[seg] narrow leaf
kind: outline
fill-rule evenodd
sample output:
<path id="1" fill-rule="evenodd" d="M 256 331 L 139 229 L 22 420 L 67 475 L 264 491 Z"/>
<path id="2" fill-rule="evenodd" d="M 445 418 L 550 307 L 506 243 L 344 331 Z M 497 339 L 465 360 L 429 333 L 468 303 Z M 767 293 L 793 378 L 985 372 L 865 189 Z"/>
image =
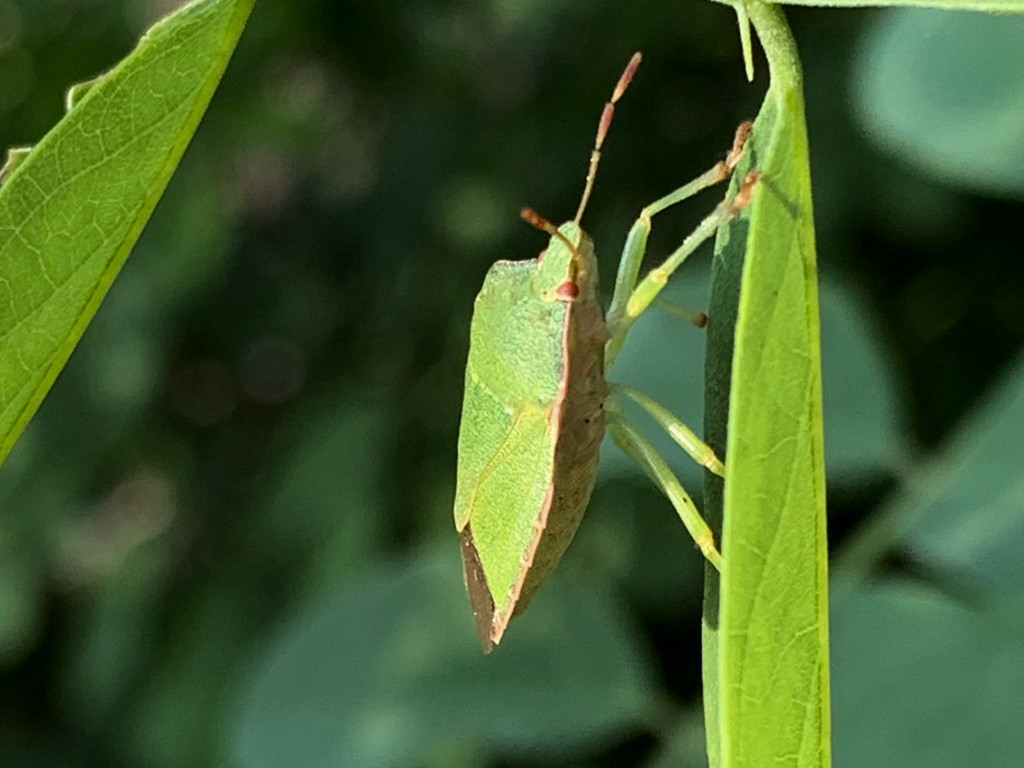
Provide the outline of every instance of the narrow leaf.
<path id="1" fill-rule="evenodd" d="M 237 41 L 254 0 L 196 0 L 153 26 L 126 59 L 88 88 L 74 89 L 69 100 L 70 111 L 11 171 L 0 190 L 0 461 L 5 457 L 46 394 L 124 262 L 170 178 L 202 116 Z"/>
<path id="2" fill-rule="evenodd" d="M 724 449 L 726 476 L 724 487 L 709 481 L 709 503 L 724 507 L 722 542 L 724 564 L 720 585 L 710 576 L 705 609 L 705 699 L 711 766 L 752 768 L 770 765 L 818 767 L 830 765 L 825 501 L 818 302 L 807 142 L 800 69 L 792 39 L 779 8 L 751 3 L 749 14 L 768 57 L 772 80 L 735 185 L 753 168 L 764 174 L 742 219 L 719 237 L 711 299 L 707 372 L 707 435 L 714 448 Z"/>

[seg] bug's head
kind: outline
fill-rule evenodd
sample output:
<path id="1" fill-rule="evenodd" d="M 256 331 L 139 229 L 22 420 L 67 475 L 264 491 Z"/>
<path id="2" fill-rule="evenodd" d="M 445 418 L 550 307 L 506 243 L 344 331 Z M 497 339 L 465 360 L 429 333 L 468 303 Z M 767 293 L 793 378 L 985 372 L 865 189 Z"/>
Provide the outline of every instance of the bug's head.
<path id="1" fill-rule="evenodd" d="M 551 237 L 548 247 L 538 262 L 537 278 L 541 292 L 549 292 L 552 297 L 575 300 L 579 297 L 590 299 L 596 297 L 597 287 L 597 268 L 592 241 L 575 221 L 568 222 L 557 228 L 530 208 L 524 208 L 521 213 L 522 217 L 534 226 L 548 233 Z"/>
<path id="2" fill-rule="evenodd" d="M 591 239 L 575 220 L 563 224 L 552 233 L 552 246 L 556 242 L 567 249 L 574 260 L 580 262 L 585 261 L 585 252 L 590 251 L 592 254 L 593 248 Z M 581 263 L 580 267 L 585 266 Z"/>

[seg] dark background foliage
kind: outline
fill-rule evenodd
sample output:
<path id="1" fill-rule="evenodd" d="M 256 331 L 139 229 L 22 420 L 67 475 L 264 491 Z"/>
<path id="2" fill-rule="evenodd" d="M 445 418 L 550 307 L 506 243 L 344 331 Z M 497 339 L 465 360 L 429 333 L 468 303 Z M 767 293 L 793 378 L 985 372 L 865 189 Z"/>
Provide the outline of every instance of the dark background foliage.
<path id="1" fill-rule="evenodd" d="M 0 763 L 29 766 L 699 765 L 699 561 L 668 506 L 610 448 L 592 510 L 550 589 L 489 659 L 480 659 L 461 586 L 451 512 L 462 373 L 473 297 L 491 261 L 532 256 L 545 240 L 516 217 L 524 203 L 558 220 L 575 211 L 598 113 L 629 54 L 642 49 L 645 62 L 617 114 L 586 223 L 609 275 L 628 227 L 642 206 L 697 174 L 725 152 L 737 122 L 755 115 L 767 81 L 762 58 L 755 84 L 746 84 L 731 10 L 695 0 L 612 3 L 442 0 L 399 2 L 261 1 L 193 145 L 106 303 L 0 476 Z M 885 22 L 882 12 L 793 9 L 789 14 L 804 60 L 824 303 L 831 531 L 835 547 L 863 531 L 880 504 L 899 496 L 913 470 L 970 420 L 967 413 L 1008 368 L 1024 337 L 1024 271 L 1019 246 L 1021 188 L 996 192 L 926 168 L 865 131 L 863 57 Z M 59 119 L 66 87 L 113 65 L 154 18 L 177 4 L 168 0 L 0 0 L 0 145 L 31 144 Z M 688 420 L 699 425 L 700 333 L 673 321 L 653 321 L 632 343 L 623 371 L 681 398 Z M 875 547 L 876 576 L 955 593 L 945 565 L 911 546 Z M 711 193 L 658 219 L 649 251 L 664 254 L 717 200 Z M 875 659 L 845 660 L 854 677 L 875 678 Z M 840 738 L 848 764 L 866 765 L 853 734 Z M 706 284 L 699 265 L 691 273 L 698 307 Z M 845 700 L 837 682 L 837 739 Z"/>

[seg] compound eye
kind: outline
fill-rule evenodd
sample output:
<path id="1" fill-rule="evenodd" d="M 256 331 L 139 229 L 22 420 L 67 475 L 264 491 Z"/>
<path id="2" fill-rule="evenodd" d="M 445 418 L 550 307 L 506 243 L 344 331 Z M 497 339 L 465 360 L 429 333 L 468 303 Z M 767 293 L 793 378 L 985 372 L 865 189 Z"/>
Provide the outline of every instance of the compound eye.
<path id="1" fill-rule="evenodd" d="M 579 286 L 573 280 L 567 280 L 558 286 L 555 291 L 556 295 L 560 300 L 567 301 L 571 301 L 578 297 L 579 293 Z"/>

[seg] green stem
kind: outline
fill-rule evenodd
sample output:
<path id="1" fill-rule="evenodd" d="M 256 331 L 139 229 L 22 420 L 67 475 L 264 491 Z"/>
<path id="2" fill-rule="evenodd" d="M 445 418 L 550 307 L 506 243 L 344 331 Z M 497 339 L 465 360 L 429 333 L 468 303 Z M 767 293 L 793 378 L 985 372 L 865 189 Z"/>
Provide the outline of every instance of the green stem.
<path id="1" fill-rule="evenodd" d="M 793 36 L 780 6 L 756 0 L 746 0 L 747 12 L 768 60 L 772 89 L 779 93 L 801 90 L 803 81 L 801 65 Z"/>

